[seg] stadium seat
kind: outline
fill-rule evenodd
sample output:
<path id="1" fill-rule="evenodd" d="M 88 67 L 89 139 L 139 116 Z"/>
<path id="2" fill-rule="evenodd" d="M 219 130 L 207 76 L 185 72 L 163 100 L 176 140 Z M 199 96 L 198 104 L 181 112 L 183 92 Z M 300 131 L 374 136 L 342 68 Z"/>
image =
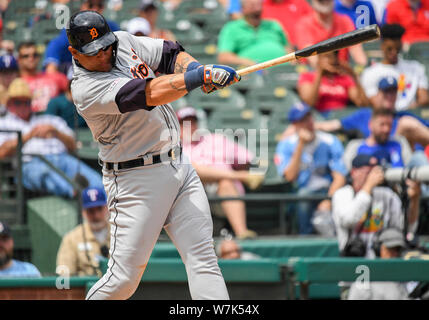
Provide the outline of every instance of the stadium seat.
<path id="1" fill-rule="evenodd" d="M 188 53 L 202 64 L 214 64 L 218 61 L 216 59 L 217 45 L 214 43 L 204 43 L 200 44 L 187 44 L 185 48 Z"/>
<path id="2" fill-rule="evenodd" d="M 200 90 L 195 90 L 188 94 L 186 97 L 190 105 L 195 108 L 200 109 L 204 109 L 208 115 L 215 110 L 227 110 L 242 109 L 246 107 L 246 101 L 242 94 L 241 95 L 238 91 L 233 89 L 233 87 L 229 87 L 224 89 L 216 91 L 207 95 Z"/>
<path id="3" fill-rule="evenodd" d="M 429 61 L 429 42 L 414 42 L 410 47 L 406 55 L 407 59 L 417 60 L 418 61 L 423 63 Z"/>
<path id="4" fill-rule="evenodd" d="M 349 115 L 352 113 L 356 112 L 358 109 L 358 107 L 352 106 L 347 106 L 346 108 L 335 110 L 329 111 L 325 116 L 325 117 L 327 120 L 340 119 Z"/>
<path id="5" fill-rule="evenodd" d="M 84 128 L 76 130 L 77 152 L 78 157 L 82 159 L 91 160 L 97 160 L 98 158 L 98 147 L 96 141 L 93 140 L 93 136 L 90 130 L 91 129 Z"/>
<path id="6" fill-rule="evenodd" d="M 308 67 L 304 65 L 298 64 L 297 65 L 286 63 L 281 65 L 274 67 L 269 68 L 264 70 L 265 83 L 273 85 L 284 86 L 288 88 L 295 88 L 300 75 L 300 73 L 308 71 Z"/>
<path id="7" fill-rule="evenodd" d="M 297 96 L 293 91 L 289 89 L 284 86 L 272 85 L 266 81 L 264 87 L 259 88 L 255 88 L 248 92 L 246 96 L 247 102 L 247 107 L 254 108 L 265 114 L 270 114 L 279 108 L 285 112 L 298 100 Z"/>

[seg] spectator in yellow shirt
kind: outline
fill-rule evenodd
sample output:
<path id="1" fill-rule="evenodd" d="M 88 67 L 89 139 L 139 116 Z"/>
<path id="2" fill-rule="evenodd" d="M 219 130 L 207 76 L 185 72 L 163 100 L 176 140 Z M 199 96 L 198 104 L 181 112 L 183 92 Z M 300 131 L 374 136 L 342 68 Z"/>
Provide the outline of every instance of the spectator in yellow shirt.
<path id="1" fill-rule="evenodd" d="M 86 188 L 82 193 L 82 205 L 83 209 L 82 213 L 84 220 L 83 224 L 79 225 L 64 236 L 57 255 L 57 273 L 64 276 L 102 275 L 99 267 L 99 263 L 102 258 L 107 258 L 109 254 L 109 250 L 110 230 L 108 221 L 109 217 L 109 213 L 106 204 L 106 195 L 103 189 L 99 188 Z"/>

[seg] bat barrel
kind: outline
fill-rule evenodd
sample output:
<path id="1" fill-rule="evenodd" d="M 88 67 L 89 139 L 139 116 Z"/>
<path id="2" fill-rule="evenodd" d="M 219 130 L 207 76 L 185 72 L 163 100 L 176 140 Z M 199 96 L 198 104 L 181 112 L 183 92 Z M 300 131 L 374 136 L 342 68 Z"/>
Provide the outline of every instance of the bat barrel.
<path id="1" fill-rule="evenodd" d="M 352 31 L 329 39 L 318 43 L 309 47 L 296 51 L 295 55 L 297 59 L 303 58 L 324 53 L 338 50 L 361 43 L 377 39 L 380 37 L 380 31 L 379 27 L 375 24 L 369 26 Z"/>

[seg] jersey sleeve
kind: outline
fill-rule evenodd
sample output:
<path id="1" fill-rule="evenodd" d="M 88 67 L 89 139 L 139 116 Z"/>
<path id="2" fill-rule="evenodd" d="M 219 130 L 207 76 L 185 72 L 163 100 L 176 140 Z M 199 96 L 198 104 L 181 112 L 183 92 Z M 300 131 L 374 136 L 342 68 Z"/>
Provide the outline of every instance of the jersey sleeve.
<path id="1" fill-rule="evenodd" d="M 163 39 L 155 39 L 148 37 L 138 37 L 130 34 L 126 32 L 118 32 L 118 35 L 124 36 L 130 43 L 132 48 L 136 51 L 138 57 L 146 63 L 153 71 L 157 70 L 161 61 L 163 55 L 164 41 Z"/>
<path id="2" fill-rule="evenodd" d="M 100 72 L 97 77 L 83 77 L 77 81 L 75 79 L 72 83 L 71 88 L 73 100 L 79 114 L 85 117 L 91 117 L 103 114 L 122 114 L 115 100 L 118 92 L 123 86 L 132 79 L 119 77 L 113 79 L 111 73 L 105 73 L 102 77 Z"/>

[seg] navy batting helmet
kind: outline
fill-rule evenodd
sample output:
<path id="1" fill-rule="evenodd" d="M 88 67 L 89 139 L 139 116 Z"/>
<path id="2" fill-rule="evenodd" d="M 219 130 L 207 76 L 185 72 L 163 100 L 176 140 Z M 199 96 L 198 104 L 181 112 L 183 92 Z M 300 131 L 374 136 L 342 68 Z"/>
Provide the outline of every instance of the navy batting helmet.
<path id="1" fill-rule="evenodd" d="M 94 11 L 80 11 L 72 16 L 69 21 L 68 25 L 66 29 L 67 35 L 70 45 L 81 53 L 89 56 L 96 55 L 100 49 L 104 49 L 114 44 L 114 55 L 116 55 L 116 47 L 119 39 L 116 36 L 111 30 L 104 17 L 100 14 Z"/>

